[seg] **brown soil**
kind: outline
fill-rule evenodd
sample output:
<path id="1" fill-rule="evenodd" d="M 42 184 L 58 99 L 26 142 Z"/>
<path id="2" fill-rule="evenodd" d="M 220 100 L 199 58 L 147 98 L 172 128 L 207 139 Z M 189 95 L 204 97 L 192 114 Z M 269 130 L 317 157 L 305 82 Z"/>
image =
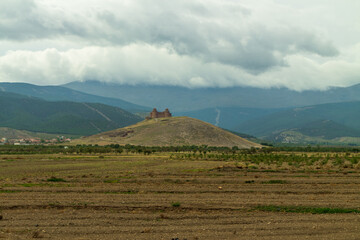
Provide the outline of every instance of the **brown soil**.
<path id="1" fill-rule="evenodd" d="M 273 212 L 254 210 L 259 205 L 329 207 L 359 209 L 360 203 L 360 177 L 358 168 L 348 169 L 318 169 L 318 171 L 300 172 L 280 169 L 273 172 L 258 170 L 251 171 L 237 167 L 231 162 L 207 161 L 195 160 L 190 161 L 169 159 L 168 154 L 147 156 L 137 155 L 124 156 L 96 155 L 41 155 L 19 156 L 0 156 L 0 220 L 0 238 L 9 239 L 29 239 L 33 238 L 54 239 L 234 239 L 360 239 L 360 214 L 353 213 L 341 214 L 320 214 Z M 65 180 L 67 182 L 54 182 L 46 181 L 52 177 Z M 278 184 L 268 184 L 271 180 L 283 180 Z"/>

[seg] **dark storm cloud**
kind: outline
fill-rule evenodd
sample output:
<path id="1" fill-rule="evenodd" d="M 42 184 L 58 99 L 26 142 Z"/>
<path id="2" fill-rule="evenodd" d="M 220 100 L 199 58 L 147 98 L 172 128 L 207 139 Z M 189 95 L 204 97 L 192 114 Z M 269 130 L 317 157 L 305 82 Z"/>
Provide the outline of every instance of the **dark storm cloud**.
<path id="1" fill-rule="evenodd" d="M 110 12 L 102 13 L 97 18 L 120 33 L 112 38 L 114 44 L 126 42 L 144 42 L 154 44 L 170 44 L 178 54 L 195 56 L 206 62 L 217 62 L 247 69 L 251 71 L 260 72 L 272 67 L 284 65 L 284 56 L 298 52 L 304 51 L 322 56 L 335 56 L 339 53 L 331 43 L 309 32 L 289 26 L 275 27 L 270 28 L 251 21 L 251 11 L 244 8 L 237 9 L 236 14 L 220 13 L 212 11 L 204 6 L 194 3 L 189 3 L 186 7 L 187 11 L 178 11 L 178 7 L 169 9 L 158 9 L 146 12 L 147 18 L 128 17 Z M 201 9 L 201 16 L 198 11 L 192 11 L 192 9 Z M 152 9 L 148 5 L 145 9 Z"/>
<path id="2" fill-rule="evenodd" d="M 48 0 L 0 0 L 0 81 L 25 81 L 38 84 L 58 84 L 89 79 L 126 84 L 141 84 L 170 85 L 190 87 L 227 87 L 243 85 L 259 87 L 286 87 L 297 90 L 312 89 L 325 89 L 330 86 L 348 86 L 359 82 L 360 57 L 360 23 L 357 10 L 360 6 L 358 1 L 332 1 L 331 5 L 325 0 L 312 1 L 280 0 L 258 0 L 254 1 L 230 0 L 159 0 L 155 1 L 141 0 L 80 0 L 70 1 Z"/>
<path id="3" fill-rule="evenodd" d="M 74 15 L 70 17 L 61 9 L 55 9 L 51 13 L 42 8 L 33 0 L 0 0 L 0 39 L 19 41 L 40 40 L 51 38 L 73 36 L 84 38 L 91 36 L 91 31 L 95 30 L 94 26 L 90 26 L 83 22 L 82 21 L 81 17 Z"/>
<path id="4" fill-rule="evenodd" d="M 233 2 L 211 1 L 209 3 L 192 1 L 159 1 L 155 4 L 148 1 L 136 1 L 128 5 L 117 5 L 117 9 L 104 9 L 97 11 L 91 11 L 84 14 L 69 13 L 62 9 L 53 9 L 47 10 L 30 0 L 2 0 L 0 4 L 0 38 L 5 39 L 25 41 L 31 39 L 64 38 L 72 37 L 97 45 L 106 45 L 121 46 L 136 43 L 142 43 L 168 47 L 180 55 L 193 56 L 204 62 L 217 62 L 223 64 L 245 69 L 252 73 L 261 73 L 273 67 L 286 65 L 285 56 L 304 51 L 322 56 L 336 56 L 339 52 L 328 40 L 319 38 L 316 34 L 289 26 L 266 26 L 253 20 L 251 16 L 251 10 Z"/>

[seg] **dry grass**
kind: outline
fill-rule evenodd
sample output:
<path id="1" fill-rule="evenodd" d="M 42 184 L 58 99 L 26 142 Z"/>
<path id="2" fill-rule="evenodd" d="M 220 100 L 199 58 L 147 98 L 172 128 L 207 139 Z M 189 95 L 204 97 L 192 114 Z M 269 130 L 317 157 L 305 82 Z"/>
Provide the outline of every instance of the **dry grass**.
<path id="1" fill-rule="evenodd" d="M 143 121 L 134 125 L 104 133 L 76 140 L 71 144 L 100 144 L 104 145 L 109 144 L 126 144 L 148 146 L 173 146 L 194 145 L 198 146 L 202 145 L 215 146 L 223 146 L 230 147 L 237 146 L 241 148 L 262 147 L 259 145 L 248 141 L 229 132 L 202 121 L 186 117 L 173 117 L 171 118 L 154 119 Z"/>

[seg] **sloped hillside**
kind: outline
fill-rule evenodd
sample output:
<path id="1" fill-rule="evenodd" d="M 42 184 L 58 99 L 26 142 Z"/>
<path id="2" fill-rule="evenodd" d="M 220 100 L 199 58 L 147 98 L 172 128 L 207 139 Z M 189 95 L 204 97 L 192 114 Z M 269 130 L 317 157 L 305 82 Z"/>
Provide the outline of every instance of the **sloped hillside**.
<path id="1" fill-rule="evenodd" d="M 314 129 L 322 129 L 317 132 L 324 135 L 329 134 L 329 137 L 341 137 L 350 135 L 353 136 L 358 134 L 360 130 L 360 102 L 358 101 L 354 102 L 337 103 L 316 105 L 296 108 L 275 113 L 256 119 L 242 123 L 237 127 L 237 131 L 242 132 L 260 137 L 264 137 L 287 130 L 296 129 L 302 129 L 305 134 L 315 134 Z M 351 129 L 356 130 L 351 134 Z"/>
<path id="2" fill-rule="evenodd" d="M 21 95 L 35 97 L 40 98 L 47 101 L 66 101 L 79 102 L 100 103 L 121 108 L 128 111 L 133 112 L 146 112 L 151 110 L 150 108 L 142 106 L 125 101 L 121 99 L 121 95 L 118 95 L 117 98 L 112 98 L 94 95 L 71 89 L 65 87 L 57 86 L 41 86 L 25 83 L 8 83 L 0 83 L 0 91 L 5 92 L 16 93 Z"/>
<path id="3" fill-rule="evenodd" d="M 79 135 L 89 135 L 122 127 L 133 124 L 142 120 L 141 118 L 137 116 L 119 108 L 95 103 L 58 102 L 49 102 L 38 98 L 28 97 L 12 93 L 0 92 L 0 127 L 7 127 L 22 130 L 26 130 L 35 132 L 68 134 Z"/>
<path id="4" fill-rule="evenodd" d="M 146 120 L 127 127 L 79 139 L 73 142 L 73 144 L 97 144 L 101 145 L 112 144 L 128 144 L 148 146 L 168 146 L 191 145 L 223 146 L 230 147 L 237 146 L 241 148 L 262 147 L 257 144 L 244 139 L 236 135 L 208 123 L 196 119 L 185 117 L 173 117 L 171 118 L 165 118 Z"/>

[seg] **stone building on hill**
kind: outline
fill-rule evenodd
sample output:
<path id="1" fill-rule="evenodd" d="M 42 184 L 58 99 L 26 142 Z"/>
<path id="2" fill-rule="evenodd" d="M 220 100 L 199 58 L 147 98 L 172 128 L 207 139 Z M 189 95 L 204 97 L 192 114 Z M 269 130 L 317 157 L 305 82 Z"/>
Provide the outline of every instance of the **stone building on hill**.
<path id="1" fill-rule="evenodd" d="M 162 112 L 158 112 L 156 108 L 154 108 L 152 112 L 149 114 L 151 115 L 146 118 L 147 119 L 161 118 L 172 117 L 172 114 L 170 113 L 168 108 L 164 109 L 166 110 Z"/>

